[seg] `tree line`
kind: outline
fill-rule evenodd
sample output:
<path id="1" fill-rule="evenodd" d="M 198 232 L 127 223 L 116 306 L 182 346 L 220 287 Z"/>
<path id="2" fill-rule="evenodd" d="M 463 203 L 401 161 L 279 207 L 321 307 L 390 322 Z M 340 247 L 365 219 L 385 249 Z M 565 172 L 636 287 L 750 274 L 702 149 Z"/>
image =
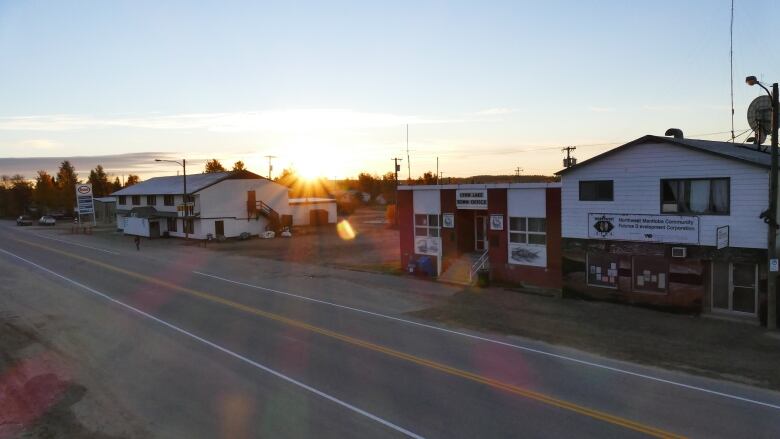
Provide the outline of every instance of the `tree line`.
<path id="1" fill-rule="evenodd" d="M 66 159 L 60 165 L 56 174 L 52 175 L 44 170 L 38 170 L 34 180 L 30 180 L 19 174 L 11 176 L 4 175 L 0 176 L 0 216 L 16 216 L 24 214 L 48 214 L 71 215 L 75 206 L 75 185 L 84 182 L 79 179 L 75 167 Z M 86 182 L 92 184 L 94 197 L 101 197 L 106 196 L 124 187 L 130 186 L 140 181 L 138 175 L 130 174 L 123 184 L 117 176 L 112 181 L 101 165 L 97 165 L 94 169 L 90 170 Z"/>

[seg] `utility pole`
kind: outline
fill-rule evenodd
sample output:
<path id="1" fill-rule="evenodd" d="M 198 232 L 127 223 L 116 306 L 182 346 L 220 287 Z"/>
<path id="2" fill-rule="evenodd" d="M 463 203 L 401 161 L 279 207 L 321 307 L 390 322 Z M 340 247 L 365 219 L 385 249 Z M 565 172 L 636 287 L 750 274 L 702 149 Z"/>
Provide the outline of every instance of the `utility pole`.
<path id="1" fill-rule="evenodd" d="M 436 185 L 439 185 L 439 158 L 437 155 L 436 160 Z"/>
<path id="2" fill-rule="evenodd" d="M 778 114 L 780 110 L 778 83 L 774 83 L 772 87 L 772 124 L 770 194 L 770 209 L 769 240 L 768 244 L 769 256 L 770 268 L 773 262 L 777 263 L 777 230 L 778 226 L 777 222 L 778 174 Z M 775 330 L 777 327 L 777 283 L 778 271 L 768 271 L 767 288 L 768 292 L 767 303 L 767 330 Z"/>
<path id="3" fill-rule="evenodd" d="M 769 94 L 772 104 L 772 128 L 770 180 L 769 197 L 769 209 L 761 215 L 768 226 L 768 243 L 767 247 L 768 253 L 767 294 L 767 330 L 777 330 L 777 292 L 778 262 L 777 258 L 778 204 L 778 119 L 780 111 L 780 94 L 777 83 L 772 84 L 772 93 L 754 76 L 747 76 L 746 83 L 751 86 L 758 85 Z M 756 138 L 760 137 L 760 133 L 756 133 Z"/>
<path id="4" fill-rule="evenodd" d="M 408 169 L 407 180 L 409 182 L 411 182 L 410 165 L 409 143 L 409 126 L 410 125 L 406 124 L 406 143 L 407 165 L 407 171 Z"/>
<path id="5" fill-rule="evenodd" d="M 399 203 L 398 196 L 398 173 L 400 170 L 400 166 L 397 162 L 404 160 L 401 158 L 396 158 L 398 157 L 390 159 L 394 161 L 395 188 L 395 197 L 394 220 L 394 226 L 398 226 L 398 207 Z"/>
<path id="6" fill-rule="evenodd" d="M 564 159 L 563 164 L 565 168 L 571 167 L 575 165 L 576 163 L 576 158 L 571 157 L 571 152 L 577 149 L 573 146 L 569 146 L 567 147 L 562 148 L 562 151 L 566 153 L 566 157 Z"/>
<path id="7" fill-rule="evenodd" d="M 272 159 L 277 158 L 277 156 L 267 155 L 268 156 L 264 156 L 268 159 L 268 179 L 271 180 L 272 180 L 272 174 L 273 168 L 272 163 Z"/>

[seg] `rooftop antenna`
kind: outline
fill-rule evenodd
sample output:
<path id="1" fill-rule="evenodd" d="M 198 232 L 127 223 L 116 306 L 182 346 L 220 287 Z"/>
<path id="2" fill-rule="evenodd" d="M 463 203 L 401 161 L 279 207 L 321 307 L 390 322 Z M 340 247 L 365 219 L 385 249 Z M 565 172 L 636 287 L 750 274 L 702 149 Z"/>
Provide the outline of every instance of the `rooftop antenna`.
<path id="1" fill-rule="evenodd" d="M 731 101 L 731 138 L 732 144 L 735 140 L 734 121 L 734 97 L 733 64 L 733 35 L 734 13 L 734 0 L 732 0 L 731 3 L 730 30 L 730 50 L 729 54 L 730 60 L 730 79 L 731 83 L 730 87 Z"/>
<path id="2" fill-rule="evenodd" d="M 754 142 L 757 148 L 766 141 L 767 133 L 770 130 L 772 118 L 772 106 L 771 99 L 766 95 L 761 95 L 753 100 L 749 106 L 747 112 L 747 117 L 750 128 L 756 133 L 755 135 Z"/>

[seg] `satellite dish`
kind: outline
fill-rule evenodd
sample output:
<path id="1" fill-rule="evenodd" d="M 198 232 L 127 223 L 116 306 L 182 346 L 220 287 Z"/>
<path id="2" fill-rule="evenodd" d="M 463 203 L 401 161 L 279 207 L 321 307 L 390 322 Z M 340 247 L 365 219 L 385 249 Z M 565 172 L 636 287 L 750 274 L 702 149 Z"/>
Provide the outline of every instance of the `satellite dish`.
<path id="1" fill-rule="evenodd" d="M 747 117 L 749 125 L 758 135 L 759 144 L 762 144 L 766 139 L 766 133 L 770 130 L 772 121 L 772 104 L 769 96 L 762 95 L 752 101 L 748 108 Z"/>

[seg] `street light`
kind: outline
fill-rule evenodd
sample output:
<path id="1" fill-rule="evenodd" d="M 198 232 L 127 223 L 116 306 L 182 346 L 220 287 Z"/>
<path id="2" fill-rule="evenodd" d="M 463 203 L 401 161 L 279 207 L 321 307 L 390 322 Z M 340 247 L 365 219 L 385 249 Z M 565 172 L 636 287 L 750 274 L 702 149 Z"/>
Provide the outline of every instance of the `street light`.
<path id="1" fill-rule="evenodd" d="M 155 162 L 168 162 L 175 163 L 183 167 L 183 198 L 184 210 L 185 214 L 184 216 L 183 225 L 185 236 L 185 240 L 188 240 L 188 229 L 186 220 L 187 220 L 189 212 L 187 200 L 186 170 L 186 159 L 182 159 L 181 162 L 173 160 L 155 159 Z"/>
<path id="2" fill-rule="evenodd" d="M 767 329 L 773 330 L 777 328 L 777 278 L 778 272 L 771 270 L 773 260 L 777 266 L 777 216 L 778 176 L 778 116 L 780 109 L 778 83 L 772 84 L 772 93 L 754 76 L 748 76 L 745 80 L 749 86 L 758 85 L 765 90 L 771 99 L 772 105 L 772 128 L 770 182 L 769 207 L 765 220 L 769 225 L 768 238 L 768 248 L 769 270 L 767 276 Z"/>

